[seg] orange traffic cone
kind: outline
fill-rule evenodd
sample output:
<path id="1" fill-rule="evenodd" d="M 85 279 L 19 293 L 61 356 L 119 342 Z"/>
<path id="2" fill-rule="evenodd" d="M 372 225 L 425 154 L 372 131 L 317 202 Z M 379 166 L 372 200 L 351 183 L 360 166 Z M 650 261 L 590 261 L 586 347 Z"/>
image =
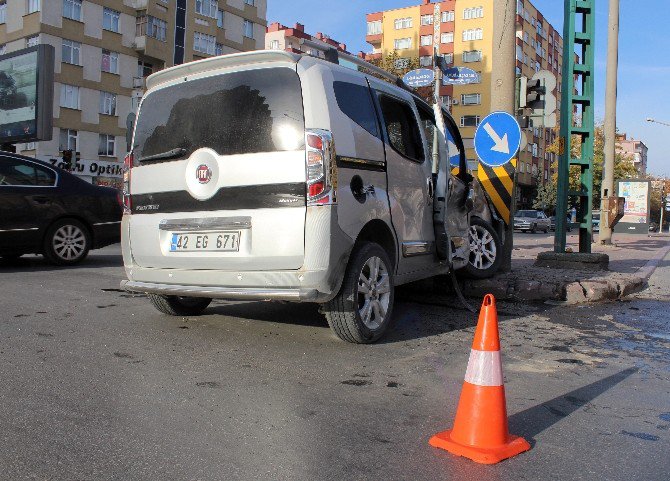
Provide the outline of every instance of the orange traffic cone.
<path id="1" fill-rule="evenodd" d="M 456 415 L 453 429 L 436 434 L 429 441 L 432 446 L 444 449 L 454 454 L 466 457 L 479 463 L 490 464 L 496 463 L 530 449 L 528 442 L 522 438 L 509 434 L 504 390 L 497 315 L 494 296 L 489 294 L 485 296 L 480 313 Z"/>

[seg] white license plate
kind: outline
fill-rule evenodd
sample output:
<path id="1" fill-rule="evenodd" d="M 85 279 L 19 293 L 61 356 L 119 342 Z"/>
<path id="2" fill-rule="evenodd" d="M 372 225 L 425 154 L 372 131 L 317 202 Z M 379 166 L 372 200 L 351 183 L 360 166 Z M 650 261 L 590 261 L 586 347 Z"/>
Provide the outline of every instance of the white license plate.
<path id="1" fill-rule="evenodd" d="M 195 233 L 193 232 L 185 233 L 171 233 L 170 252 L 207 252 L 214 251 L 235 252 L 239 251 L 240 231 L 224 231 L 218 232 Z"/>

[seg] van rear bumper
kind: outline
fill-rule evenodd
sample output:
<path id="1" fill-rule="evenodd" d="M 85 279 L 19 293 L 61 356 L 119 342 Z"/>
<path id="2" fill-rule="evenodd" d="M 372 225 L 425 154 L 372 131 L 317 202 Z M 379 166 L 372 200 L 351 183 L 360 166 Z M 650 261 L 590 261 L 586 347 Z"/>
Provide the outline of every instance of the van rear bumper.
<path id="1" fill-rule="evenodd" d="M 166 295 L 236 300 L 276 300 L 300 302 L 316 301 L 319 296 L 317 289 L 262 288 L 247 288 L 202 286 L 167 284 L 123 280 L 120 287 L 126 291 Z"/>

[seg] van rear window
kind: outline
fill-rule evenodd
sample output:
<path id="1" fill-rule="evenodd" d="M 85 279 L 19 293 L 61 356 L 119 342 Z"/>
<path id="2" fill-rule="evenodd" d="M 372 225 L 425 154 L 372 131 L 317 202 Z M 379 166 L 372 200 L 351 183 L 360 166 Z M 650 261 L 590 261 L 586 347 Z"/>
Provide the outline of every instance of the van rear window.
<path id="1" fill-rule="evenodd" d="M 195 150 L 206 147 L 214 150 L 221 155 L 227 155 L 296 150 L 304 148 L 304 117 L 300 81 L 296 72 L 288 68 L 272 68 L 230 73 L 185 82 L 160 89 L 148 94 L 142 103 L 138 117 L 133 148 L 136 160 L 172 151 L 180 152 L 178 156 L 170 156 L 170 159 L 187 158 Z"/>

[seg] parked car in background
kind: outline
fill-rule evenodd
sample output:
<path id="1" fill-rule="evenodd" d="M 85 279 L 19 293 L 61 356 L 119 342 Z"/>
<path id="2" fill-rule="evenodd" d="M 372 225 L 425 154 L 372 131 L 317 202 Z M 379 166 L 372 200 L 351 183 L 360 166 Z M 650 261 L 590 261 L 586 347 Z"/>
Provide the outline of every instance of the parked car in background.
<path id="1" fill-rule="evenodd" d="M 593 212 L 592 215 L 592 231 L 595 232 L 599 232 L 600 220 L 600 212 Z"/>
<path id="2" fill-rule="evenodd" d="M 649 232 L 657 232 L 658 230 L 658 223 L 654 222 L 650 222 L 649 227 Z"/>
<path id="3" fill-rule="evenodd" d="M 535 210 L 520 210 L 515 213 L 514 218 L 514 229 L 517 230 L 534 233 L 538 231 L 542 231 L 546 233 L 549 231 L 551 223 L 549 218 L 541 211 Z"/>
<path id="4" fill-rule="evenodd" d="M 555 224 L 556 216 L 551 216 L 549 217 L 550 221 L 550 229 L 551 231 L 555 231 L 556 227 L 556 222 Z M 571 223 L 571 218 L 569 214 L 566 219 L 566 229 L 568 233 L 572 230 Z"/>
<path id="5" fill-rule="evenodd" d="M 122 212 L 118 190 L 92 185 L 67 172 L 35 159 L 11 153 L 0 152 L 0 256 L 4 259 L 14 259 L 29 253 L 41 253 L 51 262 L 58 265 L 69 265 L 78 263 L 86 257 L 90 249 L 100 248 L 120 241 L 120 224 Z"/>

